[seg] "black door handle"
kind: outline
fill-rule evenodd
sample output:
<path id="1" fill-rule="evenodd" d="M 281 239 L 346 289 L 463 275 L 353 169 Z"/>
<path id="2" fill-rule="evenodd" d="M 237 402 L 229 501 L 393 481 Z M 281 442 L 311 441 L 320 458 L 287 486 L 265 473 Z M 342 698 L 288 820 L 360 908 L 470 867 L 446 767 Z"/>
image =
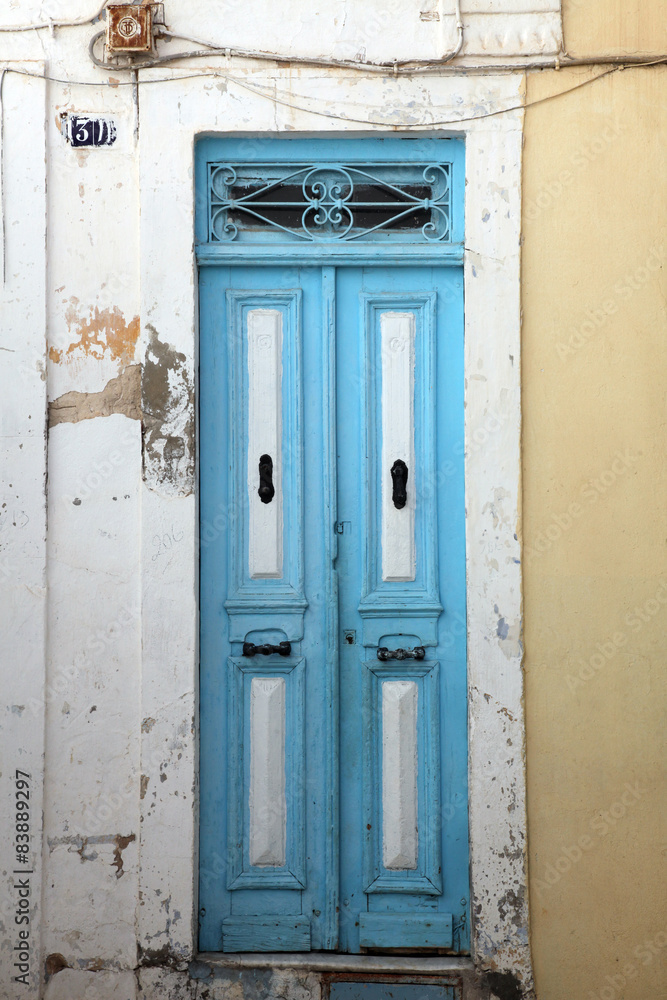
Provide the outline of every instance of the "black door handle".
<path id="1" fill-rule="evenodd" d="M 395 508 L 400 509 L 405 507 L 407 499 L 407 492 L 408 468 L 406 464 L 403 460 L 398 459 L 394 463 L 390 471 L 391 472 L 393 487 L 392 498 Z"/>
<path id="2" fill-rule="evenodd" d="M 275 653 L 285 657 L 291 655 L 291 643 L 288 641 L 282 641 L 278 644 L 264 644 L 256 645 L 250 642 L 243 642 L 242 656 L 252 657 L 257 654 L 268 655 Z"/>
<path id="3" fill-rule="evenodd" d="M 421 660 L 425 658 L 425 648 L 421 646 L 416 646 L 412 649 L 399 648 L 395 650 L 390 650 L 386 647 L 379 647 L 377 650 L 377 658 L 382 661 L 393 659 L 401 660 L 406 659 L 410 659 Z"/>
<path id="4" fill-rule="evenodd" d="M 266 504 L 271 502 L 275 494 L 275 489 L 273 485 L 273 463 L 270 455 L 265 454 L 260 456 L 259 461 L 259 477 L 260 483 L 258 492 L 261 502 Z"/>

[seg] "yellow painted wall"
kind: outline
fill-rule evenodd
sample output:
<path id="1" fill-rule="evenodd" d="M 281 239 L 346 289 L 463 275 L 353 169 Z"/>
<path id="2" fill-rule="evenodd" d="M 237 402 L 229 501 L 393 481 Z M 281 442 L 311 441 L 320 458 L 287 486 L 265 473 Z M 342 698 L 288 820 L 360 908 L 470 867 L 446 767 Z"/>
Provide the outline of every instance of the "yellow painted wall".
<path id="1" fill-rule="evenodd" d="M 615 54 L 662 54 L 667 52 L 667 9 L 663 0 L 562 0 L 565 47 L 570 55 L 580 57 Z"/>
<path id="2" fill-rule="evenodd" d="M 667 813 L 664 796 L 665 703 L 667 640 L 667 68 L 623 70 L 559 98 L 540 102 L 527 111 L 524 156 L 523 282 L 524 558 L 529 834 L 533 954 L 539 1000 L 658 1000 L 667 996 L 667 874 L 663 863 Z M 633 2 L 589 0 L 566 4 L 566 43 L 577 54 L 602 53 L 608 46 L 667 50 L 665 5 Z M 563 91 L 601 72 L 599 68 L 530 74 L 527 98 L 529 103 Z"/>

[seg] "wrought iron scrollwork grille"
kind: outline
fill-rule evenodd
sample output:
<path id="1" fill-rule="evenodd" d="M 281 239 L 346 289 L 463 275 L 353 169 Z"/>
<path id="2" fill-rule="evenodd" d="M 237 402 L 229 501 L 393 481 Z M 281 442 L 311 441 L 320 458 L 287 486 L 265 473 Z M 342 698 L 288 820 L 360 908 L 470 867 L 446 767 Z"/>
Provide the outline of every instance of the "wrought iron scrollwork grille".
<path id="1" fill-rule="evenodd" d="M 251 164 L 211 163 L 209 167 L 209 241 L 215 243 L 262 238 L 316 242 L 368 240 L 447 242 L 451 239 L 451 164 Z"/>

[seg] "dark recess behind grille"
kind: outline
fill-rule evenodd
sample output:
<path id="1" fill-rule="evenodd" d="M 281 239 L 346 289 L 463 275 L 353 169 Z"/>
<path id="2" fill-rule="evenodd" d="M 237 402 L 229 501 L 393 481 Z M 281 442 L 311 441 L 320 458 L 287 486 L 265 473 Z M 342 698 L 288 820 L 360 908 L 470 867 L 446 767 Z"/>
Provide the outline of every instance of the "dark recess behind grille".
<path id="1" fill-rule="evenodd" d="M 245 229 L 269 229 L 274 225 L 297 229 L 301 226 L 304 203 L 304 193 L 301 185 L 280 185 L 257 196 L 265 185 L 238 185 L 229 189 L 229 197 L 236 200 L 253 194 L 249 208 L 265 217 L 269 222 L 264 222 L 252 214 L 235 207 L 229 211 L 229 220 Z M 345 203 L 353 207 L 354 228 L 369 229 L 384 223 L 383 228 L 387 230 L 409 230 L 418 229 L 431 221 L 431 211 L 416 207 L 400 218 L 394 218 L 396 214 L 410 207 L 407 201 L 403 201 L 396 193 L 379 185 L 361 184 L 355 186 L 351 197 Z M 432 197 L 431 187 L 425 185 L 403 185 L 400 189 L 414 198 L 424 199 Z M 376 205 L 359 208 L 360 202 L 387 202 L 386 207 Z M 349 217 L 343 208 L 341 226 L 347 226 Z M 316 198 L 316 194 L 310 186 L 306 188 L 308 197 Z M 311 223 L 315 210 L 310 210 L 308 217 Z M 298 206 L 291 206 L 289 202 L 297 202 Z"/>

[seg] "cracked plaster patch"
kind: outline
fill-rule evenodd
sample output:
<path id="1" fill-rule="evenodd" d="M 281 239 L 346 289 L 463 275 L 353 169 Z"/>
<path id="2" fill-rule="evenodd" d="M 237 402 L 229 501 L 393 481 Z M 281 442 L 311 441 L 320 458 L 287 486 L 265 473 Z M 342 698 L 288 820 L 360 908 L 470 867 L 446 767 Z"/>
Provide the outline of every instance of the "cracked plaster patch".
<path id="1" fill-rule="evenodd" d="M 49 428 L 61 423 L 73 423 L 97 417 L 105 417 L 114 414 L 122 414 L 131 419 L 141 419 L 141 365 L 128 365 L 117 377 L 110 380 L 101 392 L 87 392 L 71 391 L 63 394 L 49 404 Z"/>
<path id="2" fill-rule="evenodd" d="M 194 387 L 186 356 L 160 340 L 156 329 L 148 324 L 149 340 L 142 373 L 143 429 L 143 478 L 151 490 L 166 496 L 187 496 L 194 491 L 195 453 L 194 430 Z"/>

